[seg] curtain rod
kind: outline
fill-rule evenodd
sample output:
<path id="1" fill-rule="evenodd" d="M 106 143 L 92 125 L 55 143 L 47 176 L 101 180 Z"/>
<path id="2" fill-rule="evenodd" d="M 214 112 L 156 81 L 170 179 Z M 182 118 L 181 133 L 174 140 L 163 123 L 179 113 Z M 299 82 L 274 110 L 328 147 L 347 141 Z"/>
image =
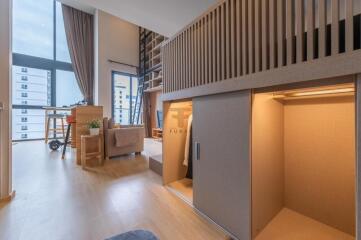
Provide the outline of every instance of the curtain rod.
<path id="1" fill-rule="evenodd" d="M 116 61 L 108 59 L 108 62 L 113 63 L 115 63 L 127 66 L 137 68 L 139 67 L 134 65 L 129 64 Z"/>

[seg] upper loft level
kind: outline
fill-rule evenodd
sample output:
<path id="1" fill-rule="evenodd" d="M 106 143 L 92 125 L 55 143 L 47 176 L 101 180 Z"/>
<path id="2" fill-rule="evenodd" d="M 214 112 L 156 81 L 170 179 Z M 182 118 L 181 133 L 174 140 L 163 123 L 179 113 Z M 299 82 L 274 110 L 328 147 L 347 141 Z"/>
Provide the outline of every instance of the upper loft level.
<path id="1" fill-rule="evenodd" d="M 330 78 L 350 75 L 361 72 L 361 1 L 357 0 L 224 0 L 197 19 L 164 44 L 163 48 L 164 96 L 165 100 L 184 98 L 230 91 L 271 86 L 280 84 Z"/>

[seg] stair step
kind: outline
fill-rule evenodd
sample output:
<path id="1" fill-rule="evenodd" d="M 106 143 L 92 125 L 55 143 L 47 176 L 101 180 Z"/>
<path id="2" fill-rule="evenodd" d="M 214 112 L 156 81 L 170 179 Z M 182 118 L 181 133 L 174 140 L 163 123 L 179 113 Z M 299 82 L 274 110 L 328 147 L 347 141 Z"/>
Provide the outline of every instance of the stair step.
<path id="1" fill-rule="evenodd" d="M 149 168 L 156 173 L 161 176 L 163 171 L 162 172 L 163 167 L 162 160 L 162 155 L 156 155 L 154 156 L 150 156 L 149 159 Z"/>

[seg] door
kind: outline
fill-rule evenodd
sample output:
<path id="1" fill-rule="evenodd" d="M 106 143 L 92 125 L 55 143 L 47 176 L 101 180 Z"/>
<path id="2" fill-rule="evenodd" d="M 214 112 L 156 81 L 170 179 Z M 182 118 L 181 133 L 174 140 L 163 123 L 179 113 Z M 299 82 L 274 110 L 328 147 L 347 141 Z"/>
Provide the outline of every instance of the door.
<path id="1" fill-rule="evenodd" d="M 193 203 L 196 208 L 230 233 L 241 240 L 250 238 L 250 125 L 251 103 L 251 91 L 241 91 L 243 92 L 230 93 L 204 97 L 195 98 L 193 101 L 193 142 L 194 146 L 193 159 L 194 166 L 193 187 Z"/>

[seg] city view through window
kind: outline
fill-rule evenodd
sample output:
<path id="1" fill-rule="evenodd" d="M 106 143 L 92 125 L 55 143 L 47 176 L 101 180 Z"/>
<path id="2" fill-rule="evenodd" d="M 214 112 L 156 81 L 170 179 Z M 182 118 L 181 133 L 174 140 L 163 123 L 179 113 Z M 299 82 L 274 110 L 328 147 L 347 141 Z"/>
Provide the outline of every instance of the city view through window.
<path id="1" fill-rule="evenodd" d="M 13 140 L 20 140 L 39 139 L 44 138 L 45 124 L 45 113 L 42 107 L 47 106 L 68 106 L 83 100 L 83 98 L 77 83 L 71 64 L 69 52 L 64 27 L 61 4 L 54 0 L 13 0 L 13 67 L 12 71 L 13 75 L 13 116 L 12 120 L 13 130 Z"/>
<path id="2" fill-rule="evenodd" d="M 113 116 L 115 123 L 120 123 L 118 124 L 126 125 L 131 123 L 131 117 L 133 113 L 135 106 L 137 96 L 138 84 L 138 78 L 134 76 L 115 72 L 113 74 Z"/>

